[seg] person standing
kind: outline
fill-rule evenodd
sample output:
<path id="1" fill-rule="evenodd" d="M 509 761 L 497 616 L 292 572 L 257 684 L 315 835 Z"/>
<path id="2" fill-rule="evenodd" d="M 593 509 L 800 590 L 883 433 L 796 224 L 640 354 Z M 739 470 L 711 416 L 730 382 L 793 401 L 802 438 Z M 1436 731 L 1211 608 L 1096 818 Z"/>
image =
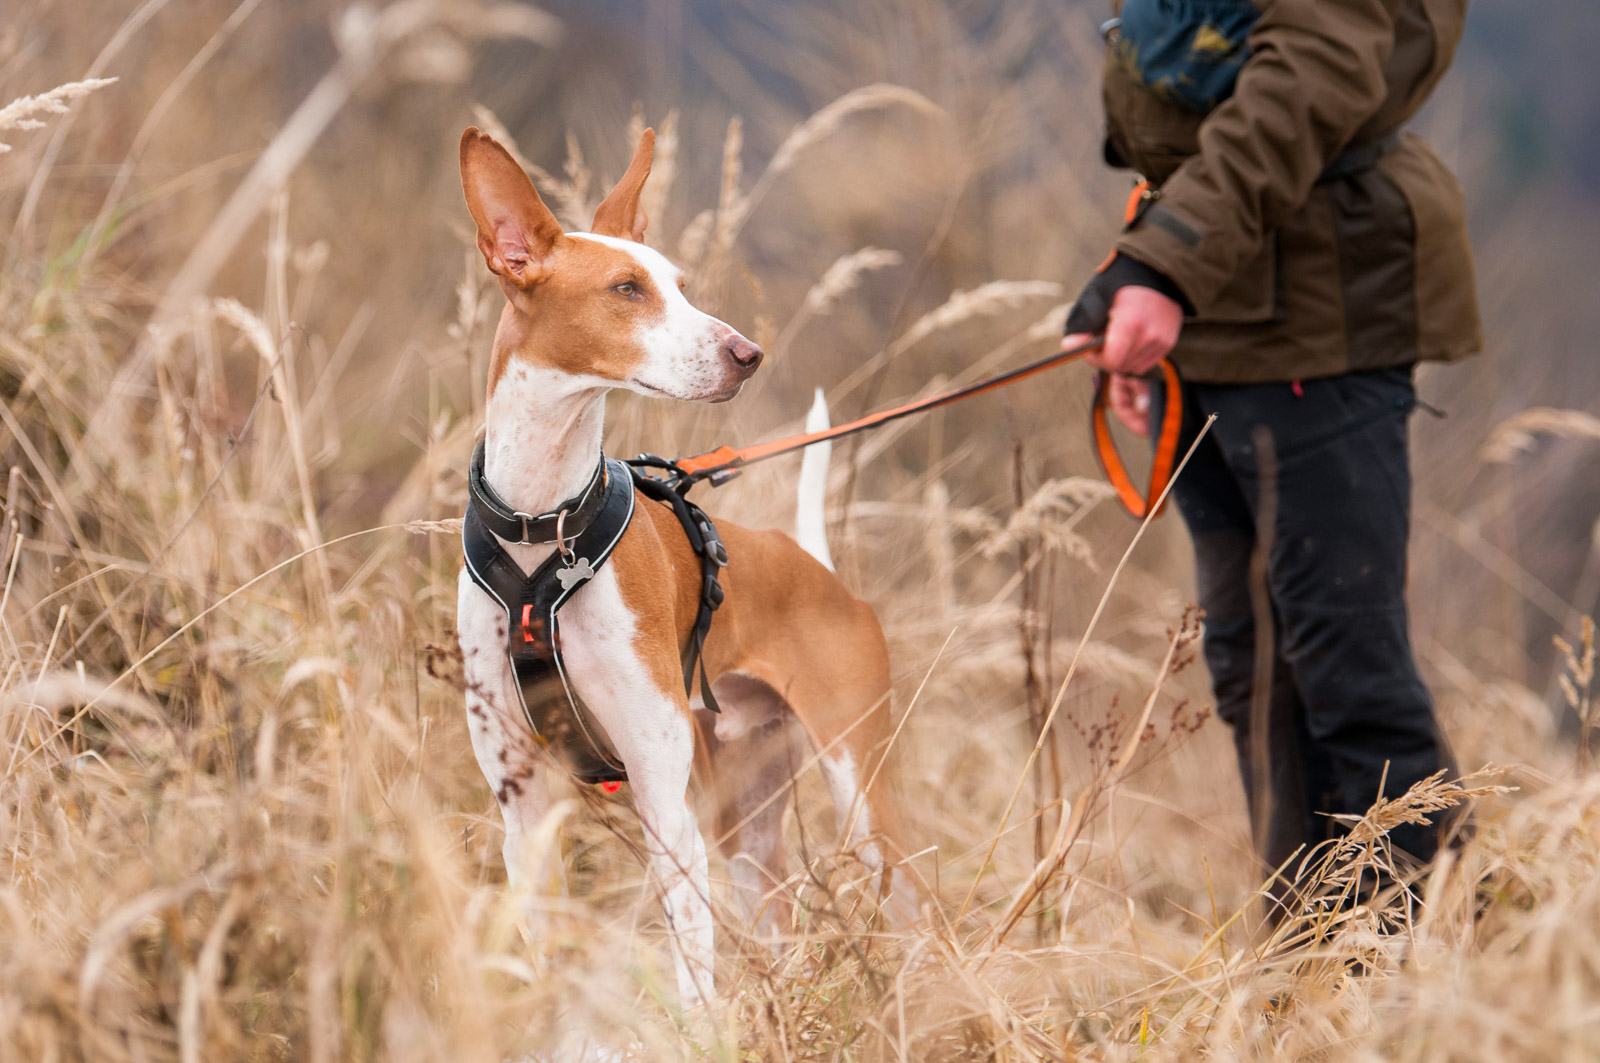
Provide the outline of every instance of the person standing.
<path id="1" fill-rule="evenodd" d="M 1273 867 L 1331 837 L 1335 814 L 1355 814 L 1452 764 L 1411 650 L 1404 593 L 1411 487 L 1407 434 L 1416 362 L 1460 360 L 1482 346 L 1461 188 L 1425 142 L 1401 131 L 1447 71 L 1464 26 L 1466 0 L 1127 0 L 1114 4 L 1103 85 L 1106 162 L 1144 177 L 1113 255 L 1088 284 L 1069 316 L 1064 349 L 1103 333 L 1107 342 L 1090 361 L 1107 374 L 1113 411 L 1129 428 L 1148 435 L 1153 385 L 1142 376 L 1168 356 L 1183 378 L 1182 455 L 1211 413 L 1218 417 L 1172 489 L 1195 549 L 1206 658 L 1221 718 L 1231 726 L 1261 857 Z M 1432 859 L 1440 843 L 1439 827 L 1405 826 L 1391 833 L 1394 846 L 1419 862 Z M 1267 610 L 1251 603 L 1251 560 L 1264 550 Z M 1256 687 L 1266 733 L 1252 739 L 1252 698 Z M 1256 668 L 1257 644 L 1271 647 L 1271 667 Z M 1268 611 L 1271 638 L 1257 638 Z"/>

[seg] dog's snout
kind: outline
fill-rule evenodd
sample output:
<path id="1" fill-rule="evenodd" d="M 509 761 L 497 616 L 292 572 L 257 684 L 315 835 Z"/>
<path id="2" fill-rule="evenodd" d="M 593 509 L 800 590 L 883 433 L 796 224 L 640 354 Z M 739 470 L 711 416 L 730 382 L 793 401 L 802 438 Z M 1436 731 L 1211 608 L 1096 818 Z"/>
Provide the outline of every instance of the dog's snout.
<path id="1" fill-rule="evenodd" d="M 747 372 L 753 372 L 760 364 L 764 356 L 762 349 L 738 333 L 733 333 L 723 342 L 723 350 L 739 368 Z"/>

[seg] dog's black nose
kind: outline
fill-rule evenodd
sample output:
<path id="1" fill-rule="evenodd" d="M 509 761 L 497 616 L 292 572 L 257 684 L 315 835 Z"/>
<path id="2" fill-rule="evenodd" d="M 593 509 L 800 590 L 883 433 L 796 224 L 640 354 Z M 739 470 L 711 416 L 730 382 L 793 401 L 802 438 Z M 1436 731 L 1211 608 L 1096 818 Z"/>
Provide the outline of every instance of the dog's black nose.
<path id="1" fill-rule="evenodd" d="M 753 372 L 760 364 L 764 356 L 762 348 L 736 333 L 724 341 L 723 349 L 736 365 L 748 372 Z"/>

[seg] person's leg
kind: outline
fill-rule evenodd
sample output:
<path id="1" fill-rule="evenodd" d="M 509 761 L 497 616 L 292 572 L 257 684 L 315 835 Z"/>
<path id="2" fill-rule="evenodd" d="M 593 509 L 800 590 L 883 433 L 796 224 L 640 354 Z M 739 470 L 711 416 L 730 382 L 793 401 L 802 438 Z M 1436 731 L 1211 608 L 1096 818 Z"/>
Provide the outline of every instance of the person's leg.
<path id="1" fill-rule="evenodd" d="M 1448 764 L 1428 692 L 1419 677 L 1409 642 L 1404 594 L 1410 499 L 1407 416 L 1416 403 L 1409 369 L 1352 374 L 1304 383 L 1299 394 L 1286 385 L 1263 388 L 1207 389 L 1207 397 L 1229 423 L 1218 444 L 1249 498 L 1263 466 L 1252 432 L 1264 425 L 1273 441 L 1278 513 L 1269 571 L 1272 600 L 1281 620 L 1281 656 L 1287 661 L 1304 710 L 1304 728 L 1315 749 L 1326 753 L 1332 773 L 1330 802 L 1318 811 L 1360 815 L 1380 796 L 1393 797 Z M 1437 849 L 1437 829 L 1410 825 L 1391 832 L 1392 843 L 1419 859 L 1431 859 Z"/>
<path id="2" fill-rule="evenodd" d="M 1314 816 L 1305 763 L 1303 711 L 1286 661 L 1275 651 L 1272 689 L 1268 701 L 1265 762 L 1258 765 L 1252 756 L 1252 695 L 1255 675 L 1256 625 L 1248 575 L 1257 537 L 1253 500 L 1246 498 L 1214 435 L 1208 435 L 1200 444 L 1173 487 L 1173 497 L 1188 527 L 1195 552 L 1199 603 L 1205 615 L 1203 647 L 1220 718 L 1230 726 L 1250 814 L 1254 841 L 1263 860 L 1273 869 L 1326 836 L 1326 824 Z M 1186 387 L 1184 423 L 1179 452 L 1187 452 L 1209 411 L 1201 392 Z M 1255 783 L 1258 766 L 1265 777 L 1265 793 Z M 1274 647 L 1281 646 L 1281 635 L 1275 635 Z"/>

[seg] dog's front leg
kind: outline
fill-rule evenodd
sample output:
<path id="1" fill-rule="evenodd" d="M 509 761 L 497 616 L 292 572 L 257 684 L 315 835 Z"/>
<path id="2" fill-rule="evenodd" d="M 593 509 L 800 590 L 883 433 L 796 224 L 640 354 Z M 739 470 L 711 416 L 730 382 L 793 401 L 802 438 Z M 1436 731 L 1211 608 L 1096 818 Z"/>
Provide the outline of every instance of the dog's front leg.
<path id="1" fill-rule="evenodd" d="M 507 875 L 513 894 L 519 899 L 525 932 L 535 940 L 542 938 L 545 913 L 540 897 L 565 893 L 565 877 L 558 847 L 536 843 L 551 805 L 548 760 L 522 714 L 514 686 L 515 678 L 505 652 L 507 618 L 503 609 L 462 573 L 458 602 L 458 625 L 462 650 L 468 729 L 474 754 L 502 812 L 505 834 L 502 850 Z"/>
<path id="2" fill-rule="evenodd" d="M 650 869 L 661 892 L 682 1005 L 692 1010 L 715 998 L 713 975 L 714 939 L 706 849 L 695 814 L 686 802 L 696 742 L 687 698 L 677 673 L 677 647 L 672 628 L 638 616 L 623 603 L 613 566 L 605 569 L 563 615 L 562 633 L 568 671 L 575 687 L 611 739 L 626 769 L 646 842 Z"/>
<path id="3" fill-rule="evenodd" d="M 713 998 L 714 931 L 710 904 L 707 852 L 695 814 L 686 802 L 695 742 L 686 706 L 661 697 L 641 712 L 637 733 L 617 742 L 626 764 L 647 846 L 650 868 L 659 886 L 671 941 L 680 998 L 686 1008 L 693 1009 Z"/>
<path id="4" fill-rule="evenodd" d="M 549 768 L 542 763 L 529 763 L 520 769 L 514 759 L 512 763 L 485 772 L 502 814 L 505 831 L 502 853 L 511 892 L 517 900 L 527 934 L 535 941 L 543 939 L 547 915 L 545 902 L 548 898 L 566 896 L 566 879 L 557 832 L 545 822 L 553 803 L 548 787 L 552 781 Z M 475 734 L 474 747 L 479 745 Z"/>

